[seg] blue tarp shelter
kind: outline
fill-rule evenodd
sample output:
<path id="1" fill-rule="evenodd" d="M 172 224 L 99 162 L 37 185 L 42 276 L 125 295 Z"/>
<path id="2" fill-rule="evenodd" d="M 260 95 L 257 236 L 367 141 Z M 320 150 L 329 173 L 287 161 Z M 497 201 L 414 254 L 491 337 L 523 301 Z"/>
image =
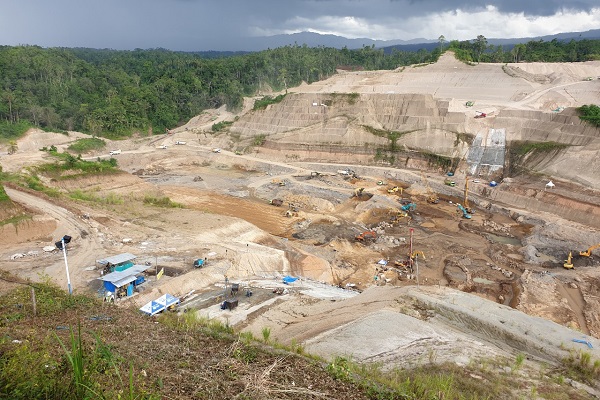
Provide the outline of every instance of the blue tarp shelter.
<path id="1" fill-rule="evenodd" d="M 151 316 L 163 311 L 168 308 L 175 305 L 179 304 L 180 302 L 179 298 L 173 296 L 169 294 L 165 294 L 157 299 L 150 302 L 141 307 L 139 310 Z"/>
<path id="2" fill-rule="evenodd" d="M 106 259 L 97 260 L 97 263 L 103 266 L 106 270 L 106 272 L 112 272 L 116 271 L 118 272 L 126 270 L 134 265 L 133 261 L 138 257 L 130 253 L 123 253 L 117 255 L 105 258 Z"/>
<path id="3" fill-rule="evenodd" d="M 288 275 L 288 276 L 283 277 L 283 283 L 285 284 L 289 284 L 294 282 L 299 279 L 295 277 L 292 277 Z"/>
<path id="4" fill-rule="evenodd" d="M 103 281 L 104 288 L 110 292 L 116 293 L 119 288 L 126 286 L 127 296 L 132 296 L 135 283 L 138 279 L 138 275 L 150 268 L 150 266 L 144 265 L 133 265 L 133 266 L 123 271 L 116 271 L 102 276 L 98 279 Z"/>

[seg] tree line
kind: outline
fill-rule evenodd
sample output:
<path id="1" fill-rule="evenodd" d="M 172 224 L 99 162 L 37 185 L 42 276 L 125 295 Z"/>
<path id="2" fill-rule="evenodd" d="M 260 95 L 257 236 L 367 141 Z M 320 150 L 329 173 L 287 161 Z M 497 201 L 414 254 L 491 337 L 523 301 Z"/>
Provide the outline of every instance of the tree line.
<path id="1" fill-rule="evenodd" d="M 563 41 L 556 39 L 549 41 L 540 40 L 508 46 L 496 45 L 489 45 L 486 38 L 480 34 L 476 39 L 468 41 L 452 41 L 445 47 L 455 51 L 456 55 L 461 61 L 470 62 L 503 63 L 534 62 L 579 62 L 600 60 L 600 40 L 594 40 L 590 39 Z M 440 44 L 444 44 L 443 36 L 440 36 Z"/>
<path id="2" fill-rule="evenodd" d="M 452 41 L 447 43 L 442 35 L 439 44 L 434 50 L 403 51 L 399 50 L 386 51 L 370 46 L 357 49 L 300 46 L 296 45 L 245 54 L 234 54 L 224 57 L 195 53 L 176 52 L 160 49 L 124 51 L 80 48 L 44 48 L 36 46 L 0 46 L 0 139 L 16 138 L 31 126 L 52 130 L 77 130 L 97 136 L 116 137 L 129 135 L 134 132 L 156 133 L 180 124 L 207 109 L 226 105 L 233 110 L 241 108 L 244 97 L 263 92 L 284 90 L 304 82 L 310 83 L 328 78 L 341 66 L 363 70 L 392 69 L 407 65 L 433 62 L 447 49 L 454 50 L 458 58 L 466 62 L 519 62 L 523 61 L 570 62 L 600 59 L 600 40 L 585 40 L 565 42 L 554 40 L 550 42 L 534 41 L 507 49 L 501 46 L 488 46 L 486 38 L 481 35 L 472 41 Z"/>
<path id="3" fill-rule="evenodd" d="M 54 130 L 75 130 L 101 136 L 116 137 L 138 132 L 156 133 L 184 122 L 208 108 L 216 108 L 225 104 L 234 110 L 242 106 L 243 97 L 271 90 L 281 90 L 298 85 L 303 81 L 310 83 L 324 79 L 334 74 L 337 66 L 346 65 L 369 70 L 394 68 L 419 62 L 432 62 L 435 55 L 400 51 L 389 54 L 373 47 L 352 50 L 295 45 L 253 53 L 219 58 L 159 49 L 125 51 L 78 48 L 43 48 L 36 46 L 0 46 L 0 138 L 15 138 L 30 126 Z"/>

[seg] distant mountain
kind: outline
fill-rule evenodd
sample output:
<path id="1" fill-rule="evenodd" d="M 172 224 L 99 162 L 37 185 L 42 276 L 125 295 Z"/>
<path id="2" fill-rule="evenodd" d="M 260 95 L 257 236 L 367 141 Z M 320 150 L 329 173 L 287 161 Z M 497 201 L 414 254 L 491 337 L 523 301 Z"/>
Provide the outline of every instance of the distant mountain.
<path id="1" fill-rule="evenodd" d="M 320 34 L 312 32 L 300 32 L 300 33 L 244 38 L 238 44 L 240 52 L 248 52 L 265 50 L 269 48 L 276 48 L 291 45 L 314 47 L 322 46 L 326 47 L 356 49 L 366 46 L 374 46 L 378 48 L 382 48 L 389 53 L 393 48 L 404 51 L 416 51 L 423 49 L 431 51 L 439 44 L 437 40 L 418 38 L 407 40 L 375 40 L 367 38 L 352 39 L 330 34 Z M 587 39 L 600 39 L 600 29 L 583 32 L 570 32 L 544 36 L 506 39 L 498 38 L 487 38 L 488 44 L 512 47 L 516 44 L 539 40 L 548 41 L 555 39 L 563 41 Z M 446 41 L 452 41 L 449 37 Z"/>
<path id="2" fill-rule="evenodd" d="M 420 38 L 409 40 L 376 40 L 365 38 L 350 39 L 340 36 L 329 34 L 321 34 L 310 32 L 301 32 L 299 33 L 247 38 L 240 43 L 240 49 L 247 51 L 257 51 L 291 45 L 306 45 L 309 47 L 315 47 L 322 46 L 326 47 L 356 49 L 366 46 L 374 46 L 378 48 L 397 45 L 409 45 L 421 43 L 437 43 L 437 41 Z"/>

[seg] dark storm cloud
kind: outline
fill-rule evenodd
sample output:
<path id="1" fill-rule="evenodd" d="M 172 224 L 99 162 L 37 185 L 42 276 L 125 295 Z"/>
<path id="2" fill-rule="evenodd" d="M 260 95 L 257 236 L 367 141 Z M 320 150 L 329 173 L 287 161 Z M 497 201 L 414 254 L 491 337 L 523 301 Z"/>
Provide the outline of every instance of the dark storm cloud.
<path id="1" fill-rule="evenodd" d="M 443 0 L 105 0 L 99 1 L 63 0 L 0 0 L 3 7 L 0 13 L 0 45 L 33 44 L 44 46 L 87 47 L 124 49 L 160 47 L 177 50 L 242 50 L 246 37 L 308 31 L 337 34 L 349 37 L 365 37 L 381 39 L 411 39 L 417 37 L 437 38 L 442 32 L 449 37 L 472 38 L 481 32 L 493 37 L 509 37 L 516 34 L 551 34 L 553 29 L 582 30 L 599 28 L 600 9 L 588 15 L 559 15 L 551 20 L 540 21 L 536 16 L 553 16 L 557 12 L 565 10 L 590 11 L 597 1 L 519 0 L 495 1 L 491 10 L 486 1 Z M 506 16 L 501 13 L 523 13 L 525 17 L 517 15 Z M 470 17 L 478 11 L 477 18 Z"/>

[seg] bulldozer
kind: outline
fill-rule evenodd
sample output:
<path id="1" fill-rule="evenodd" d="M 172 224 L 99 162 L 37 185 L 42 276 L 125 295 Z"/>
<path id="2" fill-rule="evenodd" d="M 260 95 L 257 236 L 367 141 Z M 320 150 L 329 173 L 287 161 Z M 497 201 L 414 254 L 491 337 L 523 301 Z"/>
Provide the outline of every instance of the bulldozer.
<path id="1" fill-rule="evenodd" d="M 600 248 L 600 244 L 598 244 L 588 248 L 587 250 L 579 252 L 579 255 L 585 257 L 591 257 L 592 255 L 592 250 L 594 250 L 598 248 Z"/>

